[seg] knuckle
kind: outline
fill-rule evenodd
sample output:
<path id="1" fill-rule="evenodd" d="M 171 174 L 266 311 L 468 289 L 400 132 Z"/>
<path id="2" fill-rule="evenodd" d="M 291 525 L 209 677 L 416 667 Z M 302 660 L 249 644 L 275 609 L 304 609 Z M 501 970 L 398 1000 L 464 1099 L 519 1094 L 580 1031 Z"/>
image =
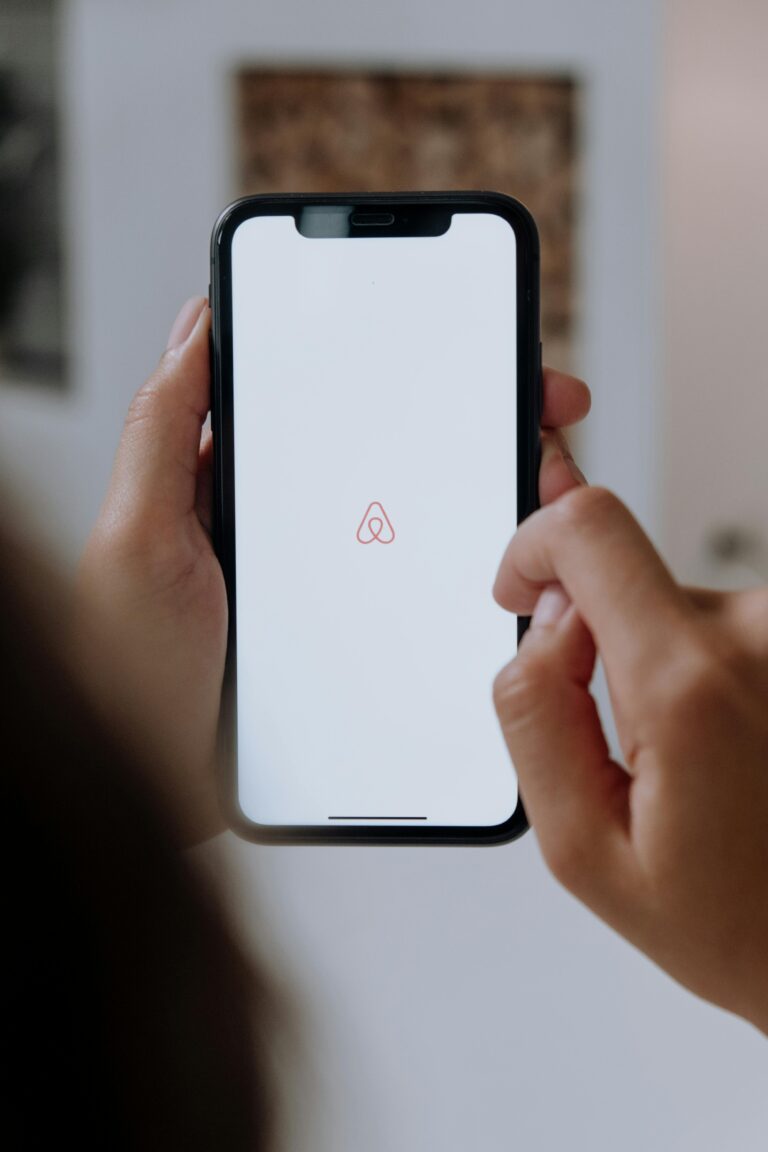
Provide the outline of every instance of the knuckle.
<path id="1" fill-rule="evenodd" d="M 722 689 L 728 682 L 741 681 L 751 676 L 754 662 L 752 653 L 736 634 L 729 631 L 723 631 L 716 638 L 713 648 L 711 659 L 715 666 L 715 670 Z"/>
<path id="2" fill-rule="evenodd" d="M 710 701 L 716 686 L 716 676 L 712 661 L 706 653 L 700 652 L 690 656 L 684 666 L 677 668 L 673 679 L 668 679 L 667 692 L 668 698 L 674 712 L 679 715 L 698 712 L 705 701 Z"/>
<path id="3" fill-rule="evenodd" d="M 110 511 L 102 515 L 89 541 L 88 552 L 89 560 L 104 571 L 127 573 L 133 566 L 134 558 L 142 553 L 142 535 L 143 527 L 141 519 L 132 510 L 126 514 L 120 514 Z"/>
<path id="4" fill-rule="evenodd" d="M 168 387 L 173 377 L 177 354 L 176 349 L 170 349 L 164 352 L 156 369 L 139 388 L 131 400 L 126 418 L 126 427 L 142 424 L 155 418 L 166 402 L 165 398 L 168 392 Z"/>
<path id="5" fill-rule="evenodd" d="M 688 648 L 657 683 L 661 719 L 666 716 L 677 731 L 681 726 L 687 730 L 690 725 L 698 726 L 708 717 L 721 713 L 724 705 L 730 698 L 733 675 L 740 658 L 730 645 L 717 645 L 702 638 Z"/>
<path id="6" fill-rule="evenodd" d="M 591 868 L 589 845 L 586 841 L 582 829 L 575 827 L 561 826 L 557 832 L 541 843 L 542 853 L 548 868 L 557 881 L 568 890 L 576 895 L 584 891 Z"/>
<path id="7" fill-rule="evenodd" d="M 741 633 L 752 642 L 752 647 L 762 655 L 768 655 L 768 588 L 763 587 L 749 589 L 731 594 L 729 598 L 732 616 Z"/>
<path id="8" fill-rule="evenodd" d="M 541 698 L 541 689 L 543 674 L 540 661 L 530 657 L 524 657 L 521 653 L 495 676 L 493 687 L 493 701 L 498 716 L 505 726 L 513 724 L 520 717 L 530 715 L 532 709 Z"/>
<path id="9" fill-rule="evenodd" d="M 570 490 L 556 504 L 558 515 L 564 527 L 579 531 L 585 527 L 598 523 L 604 523 L 607 518 L 615 515 L 617 510 L 623 508 L 617 497 L 606 488 L 586 486 Z"/>
<path id="10" fill-rule="evenodd" d="M 125 422 L 127 429 L 142 424 L 151 419 L 158 403 L 158 386 L 154 376 L 151 376 L 138 390 L 134 395 L 129 406 Z"/>

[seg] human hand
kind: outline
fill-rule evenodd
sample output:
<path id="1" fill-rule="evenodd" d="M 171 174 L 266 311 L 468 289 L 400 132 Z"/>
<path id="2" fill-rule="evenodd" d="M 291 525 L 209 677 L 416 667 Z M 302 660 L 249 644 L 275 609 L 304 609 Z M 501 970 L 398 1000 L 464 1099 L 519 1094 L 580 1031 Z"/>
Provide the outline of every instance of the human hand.
<path id="1" fill-rule="evenodd" d="M 542 506 L 552 502 L 569 489 L 585 483 L 584 477 L 575 463 L 561 428 L 578 423 L 587 416 L 591 405 L 590 390 L 584 382 L 572 376 L 543 367 L 541 431 L 542 448 L 539 477 L 539 498 Z"/>
<path id="2" fill-rule="evenodd" d="M 217 796 L 216 765 L 217 732 L 226 647 L 227 607 L 223 577 L 211 543 L 212 498 L 210 434 L 200 438 L 210 404 L 208 340 L 210 313 L 203 298 L 192 299 L 181 309 L 160 364 L 132 402 L 118 450 L 109 491 L 83 557 L 78 580 L 79 632 L 87 636 L 87 663 L 92 686 L 114 723 L 116 718 L 140 745 L 138 758 L 158 767 L 158 780 L 180 818 L 182 840 L 194 843 L 224 829 Z M 565 374 L 544 370 L 542 423 L 546 426 L 541 472 L 541 501 L 547 501 L 575 482 L 572 462 L 559 428 L 584 418 L 591 402 L 587 385 Z"/>
<path id="3" fill-rule="evenodd" d="M 205 299 L 188 300 L 180 312 L 159 365 L 134 398 L 125 423 L 107 496 L 80 565 L 77 593 L 79 632 L 87 636 L 86 657 L 91 684 L 113 723 L 118 723 L 137 745 L 138 760 L 154 766 L 154 782 L 161 786 L 179 820 L 181 841 L 192 844 L 224 829 L 218 803 L 215 770 L 218 722 L 226 646 L 227 608 L 224 580 L 211 543 L 212 497 L 212 437 L 201 432 L 210 407 L 209 349 L 210 313 Z"/>
<path id="4" fill-rule="evenodd" d="M 493 594 L 505 609 L 534 616 L 515 660 L 496 677 L 494 696 L 507 744 L 518 773 L 522 794 L 545 859 L 557 878 L 596 913 L 695 993 L 746 1018 L 768 1034 L 768 588 L 727 595 L 679 588 L 628 510 L 608 491 L 580 487 L 531 517 L 517 530 L 502 561 Z M 589 686 L 598 653 L 604 665 L 626 769 L 611 759 Z"/>

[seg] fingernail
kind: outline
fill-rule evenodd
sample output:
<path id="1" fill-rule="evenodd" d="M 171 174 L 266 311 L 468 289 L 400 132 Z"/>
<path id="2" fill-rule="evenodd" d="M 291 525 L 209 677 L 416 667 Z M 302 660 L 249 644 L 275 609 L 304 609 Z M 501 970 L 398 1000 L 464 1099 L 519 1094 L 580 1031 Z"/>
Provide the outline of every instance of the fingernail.
<path id="1" fill-rule="evenodd" d="M 191 298 L 183 305 L 174 322 L 169 335 L 166 350 L 168 351 L 178 347 L 185 342 L 191 333 L 199 316 L 206 302 L 205 297 L 196 296 Z"/>
<path id="2" fill-rule="evenodd" d="M 563 459 L 571 475 L 578 484 L 583 485 L 587 485 L 586 478 L 579 468 L 574 459 L 567 441 L 563 433 L 559 430 L 555 433 Z"/>
<path id="3" fill-rule="evenodd" d="M 578 484 L 585 486 L 589 486 L 586 478 L 576 463 L 572 456 L 564 456 L 564 459 L 569 471 Z"/>
<path id="4" fill-rule="evenodd" d="M 531 621 L 531 627 L 537 628 L 554 626 L 563 616 L 572 603 L 561 585 L 553 584 L 545 587 L 542 591 L 536 604 Z"/>
<path id="5" fill-rule="evenodd" d="M 558 455 L 562 455 L 561 448 L 551 434 L 543 433 L 541 440 L 541 465 L 543 466 L 545 462 L 552 457 Z"/>

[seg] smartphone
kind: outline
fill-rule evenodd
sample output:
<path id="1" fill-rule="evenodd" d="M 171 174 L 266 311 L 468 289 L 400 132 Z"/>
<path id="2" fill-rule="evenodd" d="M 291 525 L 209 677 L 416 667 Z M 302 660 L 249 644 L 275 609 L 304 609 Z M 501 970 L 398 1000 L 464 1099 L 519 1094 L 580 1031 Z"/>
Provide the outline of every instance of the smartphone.
<path id="1" fill-rule="evenodd" d="M 492 705 L 493 675 L 512 657 L 524 624 L 497 607 L 490 592 L 500 556 L 518 522 L 536 507 L 540 408 L 539 253 L 536 225 L 522 204 L 498 193 L 442 193 L 254 196 L 227 207 L 213 229 L 211 275 L 215 536 L 229 597 L 229 644 L 222 722 L 226 806 L 232 827 L 245 837 L 265 842 L 487 844 L 512 840 L 528 827 L 517 783 Z"/>

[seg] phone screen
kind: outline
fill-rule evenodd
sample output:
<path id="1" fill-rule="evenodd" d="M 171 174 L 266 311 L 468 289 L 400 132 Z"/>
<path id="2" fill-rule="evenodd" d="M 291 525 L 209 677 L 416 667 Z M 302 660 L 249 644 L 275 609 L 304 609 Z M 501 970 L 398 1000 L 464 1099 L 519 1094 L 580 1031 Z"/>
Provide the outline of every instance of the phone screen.
<path id="1" fill-rule="evenodd" d="M 231 248 L 237 680 L 237 792 L 243 815 L 257 825 L 377 825 L 498 826 L 509 819 L 517 806 L 517 784 L 492 705 L 492 678 L 517 647 L 516 619 L 498 608 L 490 595 L 496 568 L 517 520 L 516 237 L 510 223 L 492 212 L 455 213 L 442 236 L 307 236 L 292 215 L 251 216 L 236 227 Z"/>

